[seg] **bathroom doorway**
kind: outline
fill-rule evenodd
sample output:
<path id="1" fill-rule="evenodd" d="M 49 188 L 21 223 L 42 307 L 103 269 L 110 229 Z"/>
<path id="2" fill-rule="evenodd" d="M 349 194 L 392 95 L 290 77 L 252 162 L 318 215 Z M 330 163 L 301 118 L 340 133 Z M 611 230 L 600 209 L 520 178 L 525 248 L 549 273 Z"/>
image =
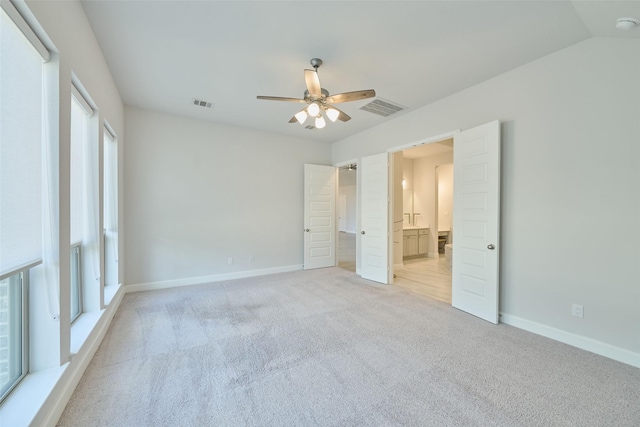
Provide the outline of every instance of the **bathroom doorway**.
<path id="1" fill-rule="evenodd" d="M 452 283 L 451 256 L 453 204 L 453 138 L 448 138 L 394 153 L 394 195 L 394 284 L 445 302 L 451 305 Z"/>
<path id="2" fill-rule="evenodd" d="M 356 272 L 356 253 L 357 189 L 357 163 L 353 162 L 338 168 L 338 222 L 339 226 L 338 237 L 338 266 L 349 271 Z"/>

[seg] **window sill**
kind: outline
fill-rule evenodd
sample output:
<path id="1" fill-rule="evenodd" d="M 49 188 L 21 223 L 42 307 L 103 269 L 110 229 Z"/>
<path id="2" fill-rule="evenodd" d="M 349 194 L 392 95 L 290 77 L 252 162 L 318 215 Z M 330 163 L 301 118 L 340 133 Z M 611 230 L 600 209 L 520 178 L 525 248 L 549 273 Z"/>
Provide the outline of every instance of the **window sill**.
<path id="1" fill-rule="evenodd" d="M 108 306 L 111 302 L 118 291 L 122 286 L 121 284 L 116 284 L 118 285 L 113 285 L 105 286 L 104 289 L 104 302 L 105 306 Z"/>
<path id="2" fill-rule="evenodd" d="M 0 426 L 29 426 L 52 393 L 54 388 L 69 365 L 67 362 L 65 365 L 58 367 L 31 373 L 24 377 L 3 403 L 0 407 Z"/>
<path id="3" fill-rule="evenodd" d="M 95 311 L 82 313 L 74 322 L 71 326 L 70 343 L 70 350 L 72 358 L 75 354 L 79 353 L 82 347 L 85 343 L 99 321 L 105 310 L 97 310 Z"/>

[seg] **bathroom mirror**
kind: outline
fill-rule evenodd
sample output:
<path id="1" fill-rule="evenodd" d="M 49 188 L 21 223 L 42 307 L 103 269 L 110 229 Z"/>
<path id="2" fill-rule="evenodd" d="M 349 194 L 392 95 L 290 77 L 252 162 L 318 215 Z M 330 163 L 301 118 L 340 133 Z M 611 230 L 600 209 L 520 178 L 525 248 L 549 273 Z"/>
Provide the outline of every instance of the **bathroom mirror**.
<path id="1" fill-rule="evenodd" d="M 411 224 L 410 220 L 413 216 L 413 189 L 403 189 L 403 224 Z"/>

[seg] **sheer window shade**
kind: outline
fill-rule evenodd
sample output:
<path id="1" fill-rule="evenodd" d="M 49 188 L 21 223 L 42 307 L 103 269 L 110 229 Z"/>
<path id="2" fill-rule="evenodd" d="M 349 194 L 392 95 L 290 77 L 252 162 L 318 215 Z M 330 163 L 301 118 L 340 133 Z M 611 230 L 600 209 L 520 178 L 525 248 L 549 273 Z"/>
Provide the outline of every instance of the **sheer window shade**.
<path id="1" fill-rule="evenodd" d="M 41 57 L 43 61 L 48 62 L 51 58 L 51 54 L 48 49 L 42 41 L 22 15 L 26 10 L 23 6 L 22 8 L 22 12 L 18 10 L 11 0 L 0 0 L 0 7 L 4 13 L 3 14 L 13 22 L 13 26 L 19 30 Z M 5 27 L 5 21 L 1 24 Z"/>
<path id="2" fill-rule="evenodd" d="M 2 77 L 0 81 L 0 273 L 6 273 L 20 266 L 42 258 L 42 146 L 43 62 L 41 57 L 4 11 L 0 13 L 0 73 Z"/>
<path id="3" fill-rule="evenodd" d="M 83 164 L 84 152 L 85 112 L 74 96 L 72 98 L 70 152 L 70 223 L 71 227 L 70 234 L 70 241 L 72 245 L 83 240 L 84 216 L 84 179 Z"/>
<path id="4" fill-rule="evenodd" d="M 104 136 L 104 240 L 104 261 L 105 285 L 116 285 L 118 282 L 118 231 L 117 208 L 117 143 L 115 138 L 105 123 Z"/>

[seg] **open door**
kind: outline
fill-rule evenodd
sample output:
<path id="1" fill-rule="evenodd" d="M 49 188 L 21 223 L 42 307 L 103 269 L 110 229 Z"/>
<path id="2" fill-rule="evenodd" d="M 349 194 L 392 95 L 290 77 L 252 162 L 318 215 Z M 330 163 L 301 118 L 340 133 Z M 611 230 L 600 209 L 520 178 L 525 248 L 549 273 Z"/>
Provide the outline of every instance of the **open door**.
<path id="1" fill-rule="evenodd" d="M 304 173 L 304 270 L 311 269 L 336 266 L 336 168 L 331 166 L 305 164 Z"/>
<path id="2" fill-rule="evenodd" d="M 454 171 L 453 248 L 452 305 L 457 308 L 493 323 L 498 323 L 499 309 L 499 249 L 500 179 L 500 123 L 495 121 L 454 135 Z"/>
<path id="3" fill-rule="evenodd" d="M 362 263 L 360 271 L 362 277 L 371 280 L 385 284 L 389 283 L 389 236 L 388 232 L 389 226 L 389 191 L 388 186 L 389 176 L 389 165 L 387 152 L 376 155 L 362 158 L 360 169 L 361 187 L 362 214 L 361 227 L 361 257 Z"/>

